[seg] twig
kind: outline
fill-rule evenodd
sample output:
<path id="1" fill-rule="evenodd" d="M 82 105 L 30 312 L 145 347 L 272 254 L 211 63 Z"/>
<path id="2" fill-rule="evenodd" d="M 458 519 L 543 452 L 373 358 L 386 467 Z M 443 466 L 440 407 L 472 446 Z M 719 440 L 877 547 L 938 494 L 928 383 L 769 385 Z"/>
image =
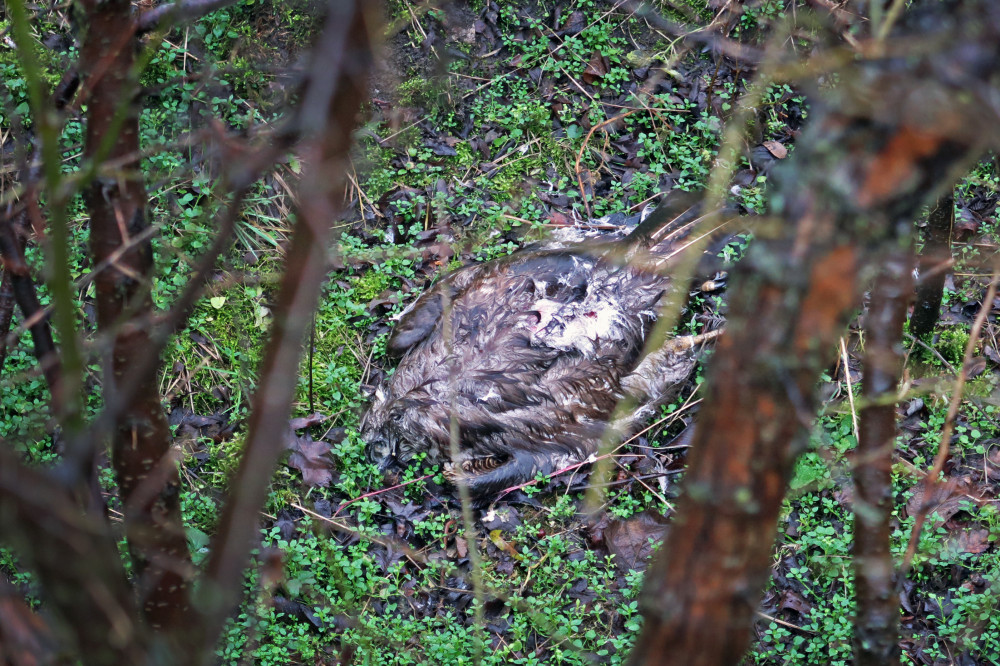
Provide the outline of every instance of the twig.
<path id="1" fill-rule="evenodd" d="M 362 1 L 329 3 L 326 18 L 308 67 L 308 85 L 302 94 L 295 126 L 303 134 L 304 174 L 300 187 L 299 213 L 285 257 L 285 271 L 275 309 L 275 322 L 260 373 L 252 411 L 248 421 L 245 450 L 214 537 L 203 583 L 214 591 L 210 603 L 205 603 L 202 614 L 191 614 L 186 663 L 206 664 L 232 607 L 238 602 L 245 568 L 256 533 L 256 515 L 266 498 L 268 485 L 281 450 L 282 435 L 294 395 L 296 378 L 288 369 L 297 367 L 310 313 L 315 309 L 327 267 L 327 247 L 348 180 L 346 176 L 352 131 L 363 98 L 368 95 L 368 75 L 372 60 L 370 36 L 375 26 L 369 25 Z"/>
<path id="2" fill-rule="evenodd" d="M 818 633 L 804 628 L 759 611 L 755 614 L 760 617 L 792 629 L 811 635 L 815 635 Z"/>
<path id="3" fill-rule="evenodd" d="M 937 359 L 941 361 L 944 365 L 953 375 L 957 375 L 958 371 L 941 355 L 939 351 L 927 344 L 922 340 L 907 332 L 906 337 L 918 345 L 922 347 L 934 355 Z"/>
<path id="4" fill-rule="evenodd" d="M 939 478 L 950 451 L 950 440 L 961 402 L 966 379 L 966 368 L 971 360 L 983 326 L 992 309 L 997 290 L 997 286 L 1000 281 L 1000 268 L 996 268 L 994 272 L 979 312 L 973 324 L 964 352 L 962 369 L 957 373 L 948 412 L 941 433 L 938 450 L 934 463 L 923 481 L 923 499 L 915 519 L 914 524 L 903 561 L 900 567 L 899 582 L 905 580 L 915 555 L 920 535 L 933 504 L 934 491 L 939 484 Z"/>
<path id="5" fill-rule="evenodd" d="M 369 492 L 355 498 L 351 499 L 340 505 L 337 510 L 332 516 L 337 517 L 343 509 L 352 504 L 361 500 L 413 484 L 431 478 L 433 474 L 427 474 L 418 478 L 374 491 Z"/>
<path id="6" fill-rule="evenodd" d="M 586 192 L 583 183 L 581 173 L 581 163 L 583 154 L 591 138 L 595 131 L 629 116 L 638 110 L 631 110 L 626 112 L 612 117 L 594 126 L 589 130 L 582 143 L 577 155 L 575 162 L 575 172 L 582 200 L 587 217 L 590 218 L 591 214 Z"/>

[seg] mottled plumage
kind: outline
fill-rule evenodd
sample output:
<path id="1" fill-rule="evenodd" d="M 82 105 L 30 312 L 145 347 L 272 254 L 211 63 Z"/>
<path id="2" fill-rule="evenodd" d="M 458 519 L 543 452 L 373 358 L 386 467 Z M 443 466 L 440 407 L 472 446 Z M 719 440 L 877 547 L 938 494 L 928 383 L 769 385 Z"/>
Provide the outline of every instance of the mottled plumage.
<path id="1" fill-rule="evenodd" d="M 692 209 L 679 216 L 668 210 L 671 225 L 654 218 L 625 236 L 624 230 L 594 236 L 572 228 L 546 243 L 525 248 L 504 259 L 468 266 L 444 277 L 403 315 L 389 340 L 389 351 L 403 357 L 387 385 L 379 389 L 361 427 L 373 460 L 404 463 L 423 451 L 430 462 L 445 464 L 453 477 L 463 478 L 475 495 L 482 497 L 585 459 L 597 451 L 617 403 L 627 396 L 636 404 L 634 411 L 612 424 L 622 435 L 635 431 L 686 382 L 695 364 L 694 338 L 677 338 L 642 359 L 643 347 L 671 281 L 662 269 L 667 249 L 676 245 L 667 238 L 697 215 Z M 458 459 L 450 461 L 451 414 L 457 421 Z"/>

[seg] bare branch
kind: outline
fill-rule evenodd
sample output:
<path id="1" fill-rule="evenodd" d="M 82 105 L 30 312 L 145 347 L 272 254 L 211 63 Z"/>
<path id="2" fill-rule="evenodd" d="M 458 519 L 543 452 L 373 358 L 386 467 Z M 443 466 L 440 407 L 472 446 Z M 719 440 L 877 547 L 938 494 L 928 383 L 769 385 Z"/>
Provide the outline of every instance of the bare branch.
<path id="1" fill-rule="evenodd" d="M 296 381 L 302 342 L 318 297 L 327 266 L 327 251 L 332 225 L 343 199 L 347 180 L 348 151 L 357 114 L 367 93 L 367 77 L 371 61 L 371 26 L 366 17 L 362 1 L 348 3 L 331 1 L 323 30 L 315 47 L 297 126 L 303 131 L 305 171 L 301 186 L 299 215 L 285 261 L 286 269 L 279 294 L 272 337 L 268 345 L 249 423 L 245 451 L 213 544 L 204 584 L 203 617 L 195 620 L 191 630 L 196 639 L 189 642 L 190 663 L 206 663 L 212 653 L 211 647 L 241 589 L 242 575 L 257 529 L 257 512 L 263 503 L 276 460 L 283 447 L 283 437 Z"/>
<path id="2" fill-rule="evenodd" d="M 147 663 L 145 627 L 136 622 L 137 615 L 116 548 L 103 516 L 82 514 L 74 497 L 67 491 L 62 479 L 55 478 L 40 470 L 23 466 L 4 442 L 0 447 L 0 530 L 25 564 L 29 565 L 43 583 L 50 609 L 60 617 L 64 632 L 77 647 L 77 655 L 83 663 L 93 666 Z"/>
<path id="3" fill-rule="evenodd" d="M 178 634 L 171 635 L 189 616 L 188 582 L 193 572 L 180 512 L 179 482 L 173 457 L 169 455 L 171 439 L 155 380 L 138 383 L 126 397 L 112 437 L 112 458 L 125 511 L 125 527 L 146 620 L 176 646 L 182 640 Z M 116 178 L 96 177 L 85 189 L 84 198 L 90 217 L 90 246 L 94 265 L 117 255 L 110 267 L 95 278 L 98 329 L 111 335 L 114 341 L 104 368 L 104 390 L 109 399 L 115 399 L 119 381 L 136 360 L 149 356 L 149 331 L 135 320 L 152 312 L 152 301 L 146 285 L 154 267 L 150 239 L 135 244 L 132 238 L 143 236 L 148 228 L 145 185 L 135 169 Z M 132 103 L 138 85 L 134 78 L 136 46 L 130 4 L 127 0 L 93 1 L 86 2 L 88 29 L 81 48 L 80 69 L 90 105 L 83 158 L 93 164 L 139 154 L 138 114 Z M 69 455 L 69 467 L 87 468 L 91 452 L 82 444 Z"/>
<path id="4" fill-rule="evenodd" d="M 863 383 L 865 406 L 861 409 L 857 453 L 854 468 L 855 491 L 854 508 L 855 515 L 853 560 L 857 603 L 857 617 L 855 621 L 855 663 L 859 666 L 892 666 L 899 663 L 898 631 L 899 604 L 895 589 L 893 560 L 890 548 L 892 499 L 891 469 L 897 431 L 895 396 L 903 365 L 902 333 L 913 288 L 911 253 L 897 251 L 889 255 L 873 287 L 865 326 L 866 338 Z"/>

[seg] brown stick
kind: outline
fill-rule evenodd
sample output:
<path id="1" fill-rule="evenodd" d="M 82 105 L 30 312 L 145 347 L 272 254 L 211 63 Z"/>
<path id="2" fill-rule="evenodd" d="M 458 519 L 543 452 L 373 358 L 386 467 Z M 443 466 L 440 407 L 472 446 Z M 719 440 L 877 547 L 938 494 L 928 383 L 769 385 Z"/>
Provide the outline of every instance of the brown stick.
<path id="1" fill-rule="evenodd" d="M 327 267 L 327 248 L 333 224 L 344 197 L 351 135 L 361 103 L 367 96 L 367 78 L 371 61 L 371 27 L 360 0 L 351 3 L 329 2 L 327 19 L 314 51 L 298 122 L 305 139 L 304 162 L 307 166 L 301 185 L 299 214 L 285 262 L 286 268 L 277 302 L 273 332 L 265 356 L 249 422 L 245 451 L 216 535 L 207 567 L 203 615 L 191 618 L 187 664 L 211 663 L 215 640 L 241 589 L 244 568 L 257 530 L 257 512 L 264 501 L 274 466 L 283 448 L 283 436 L 295 387 L 303 337 L 311 319 Z"/>
<path id="2" fill-rule="evenodd" d="M 171 439 L 155 379 L 138 385 L 126 396 L 117 395 L 118 383 L 132 365 L 149 354 L 149 329 L 135 323 L 153 311 L 148 286 L 154 267 L 150 240 L 132 245 L 132 238 L 143 235 L 149 226 L 146 214 L 146 191 L 135 164 L 118 178 L 96 178 L 83 192 L 90 219 L 90 247 L 94 265 L 107 260 L 127 244 L 132 246 L 95 278 L 98 329 L 114 337 L 110 357 L 104 364 L 104 389 L 110 400 L 124 399 L 124 407 L 112 436 L 112 458 L 125 512 L 125 528 L 146 621 L 175 647 L 183 640 L 176 632 L 190 614 L 188 587 L 193 571 L 180 512 L 179 479 L 170 452 Z M 80 67 L 89 107 L 83 160 L 94 162 L 139 154 L 138 116 L 132 104 L 138 86 L 133 77 L 137 47 L 131 5 L 127 0 L 86 1 L 88 28 L 81 50 Z"/>
<path id="3" fill-rule="evenodd" d="M 854 506 L 854 565 L 857 606 L 854 641 L 855 666 L 892 666 L 899 664 L 900 650 L 898 643 L 899 610 L 894 581 L 894 565 L 890 548 L 892 500 L 891 469 L 897 431 L 895 401 L 885 399 L 894 395 L 903 367 L 902 334 L 912 290 L 912 257 L 909 253 L 898 252 L 889 256 L 872 290 L 866 324 L 864 373 L 862 383 L 866 406 L 861 409 L 857 453 L 854 468 L 855 493 Z"/>

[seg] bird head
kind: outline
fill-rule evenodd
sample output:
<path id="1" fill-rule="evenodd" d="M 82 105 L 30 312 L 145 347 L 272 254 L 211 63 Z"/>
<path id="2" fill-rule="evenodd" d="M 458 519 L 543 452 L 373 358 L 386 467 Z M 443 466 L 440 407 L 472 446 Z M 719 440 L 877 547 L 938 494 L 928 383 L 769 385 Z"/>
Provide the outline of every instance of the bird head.
<path id="1" fill-rule="evenodd" d="M 387 397 L 380 388 L 374 396 L 375 400 L 362 419 L 360 433 L 366 444 L 367 457 L 383 471 L 407 464 L 416 454 L 424 451 L 434 454 L 437 449 L 426 437 L 426 429 L 413 421 L 419 414 L 418 408 L 412 405 L 407 407 Z"/>

